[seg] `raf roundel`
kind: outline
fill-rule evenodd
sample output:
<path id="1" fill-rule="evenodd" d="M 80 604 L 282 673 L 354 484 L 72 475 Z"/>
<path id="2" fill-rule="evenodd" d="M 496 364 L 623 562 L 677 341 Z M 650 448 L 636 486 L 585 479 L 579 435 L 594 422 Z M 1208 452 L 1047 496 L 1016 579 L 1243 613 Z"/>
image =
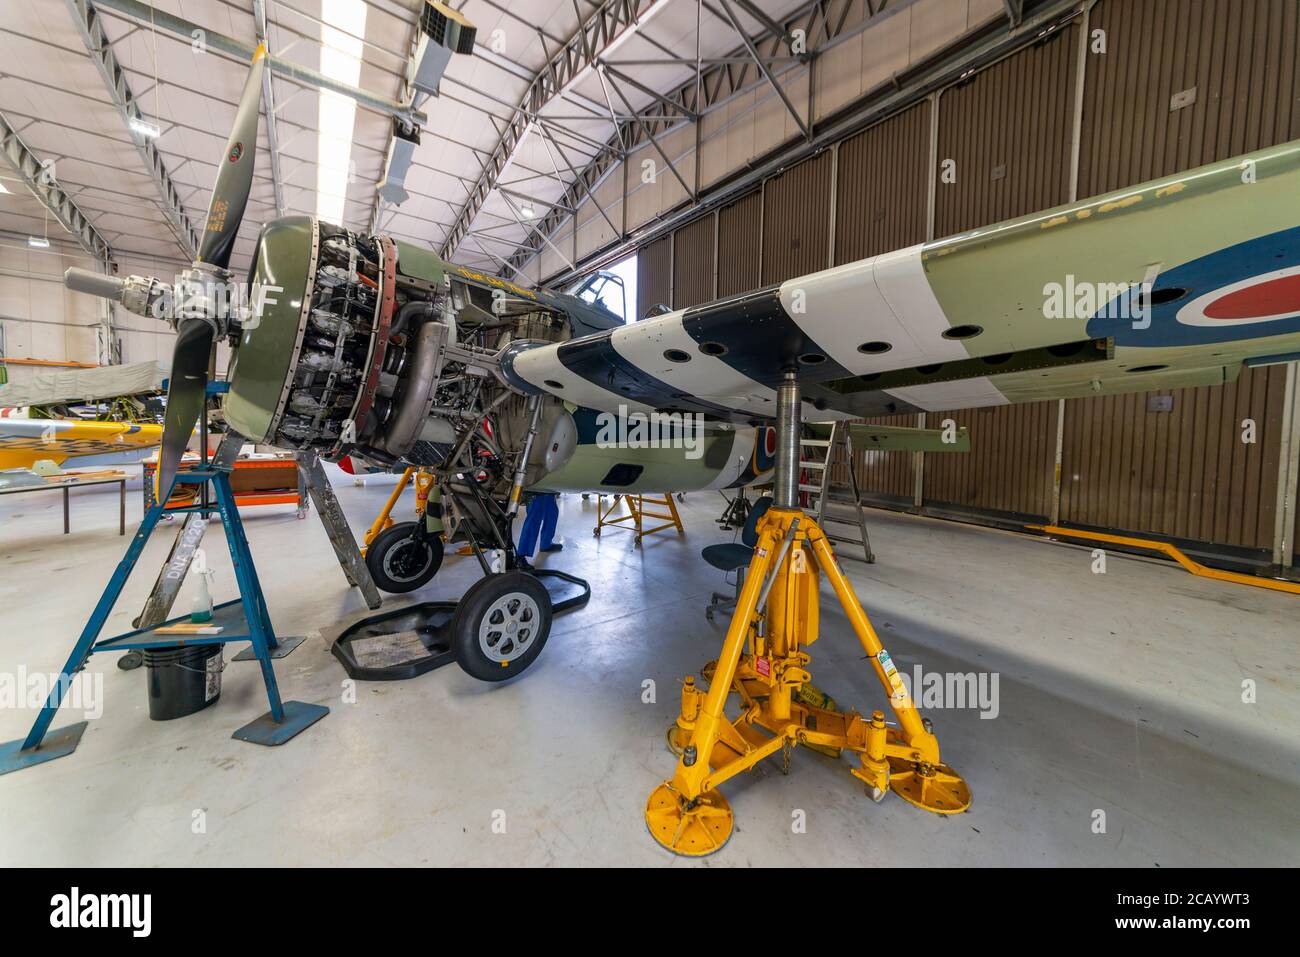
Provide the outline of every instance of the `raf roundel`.
<path id="1" fill-rule="evenodd" d="M 1114 337 L 1117 345 L 1135 347 L 1197 346 L 1300 332 L 1300 227 L 1295 227 L 1227 247 L 1161 272 L 1153 285 L 1150 322 L 1106 317 L 1121 315 L 1121 300 L 1132 297 L 1129 292 L 1104 306 L 1088 323 L 1088 335 Z"/>
<path id="2" fill-rule="evenodd" d="M 1245 279 L 1202 295 L 1179 309 L 1177 319 L 1181 324 L 1195 326 L 1220 326 L 1243 325 L 1282 320 L 1300 317 L 1300 267 L 1290 267 Z"/>

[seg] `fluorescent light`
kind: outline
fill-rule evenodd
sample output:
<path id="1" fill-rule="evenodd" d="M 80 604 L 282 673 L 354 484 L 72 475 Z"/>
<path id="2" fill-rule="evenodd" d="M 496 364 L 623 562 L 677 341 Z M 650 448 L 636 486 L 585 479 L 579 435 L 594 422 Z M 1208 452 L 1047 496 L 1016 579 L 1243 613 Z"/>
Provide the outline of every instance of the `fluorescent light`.
<path id="1" fill-rule="evenodd" d="M 29 236 L 27 240 L 29 247 L 42 249 L 51 247 L 48 238 Z"/>
<path id="2" fill-rule="evenodd" d="M 332 91 L 322 90 L 319 94 L 316 217 L 338 225 L 344 225 L 346 193 L 351 169 L 351 155 L 356 108 L 355 101 Z M 332 79 L 353 86 L 359 85 L 362 52 L 367 10 L 364 0 L 321 0 L 321 18 L 323 22 L 319 72 Z"/>
<path id="3" fill-rule="evenodd" d="M 137 116 L 131 118 L 129 122 L 129 126 L 131 130 L 147 138 L 157 138 L 162 133 L 159 125 L 146 120 L 143 117 Z"/>

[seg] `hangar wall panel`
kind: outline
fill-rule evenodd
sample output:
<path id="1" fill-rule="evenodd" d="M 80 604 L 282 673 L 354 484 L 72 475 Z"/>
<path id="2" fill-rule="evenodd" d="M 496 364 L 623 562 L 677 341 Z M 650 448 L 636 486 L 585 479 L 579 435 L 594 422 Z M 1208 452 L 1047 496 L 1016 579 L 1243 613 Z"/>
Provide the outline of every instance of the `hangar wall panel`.
<path id="1" fill-rule="evenodd" d="M 718 267 L 718 296 L 722 297 L 747 292 L 760 286 L 759 266 L 762 246 L 762 192 L 755 191 L 719 211 Z"/>
<path id="2" fill-rule="evenodd" d="M 924 461 L 924 501 L 926 505 L 951 506 L 1009 515 L 1048 518 L 1051 509 L 1058 402 L 1054 401 L 927 414 L 927 426 L 940 429 L 949 418 L 959 427 L 970 428 L 973 449 L 968 453 L 928 454 Z"/>
<path id="3" fill-rule="evenodd" d="M 914 491 L 914 454 L 905 452 L 890 452 L 855 450 L 855 461 L 860 492 L 864 501 L 911 505 Z M 916 426 L 917 415 L 907 414 L 866 418 L 862 421 L 875 425 Z M 847 477 L 840 466 L 835 470 L 837 481 L 846 481 Z"/>
<path id="4" fill-rule="evenodd" d="M 1173 407 L 1169 412 L 1149 411 L 1146 394 L 1068 400 L 1063 453 L 1061 519 L 1072 524 L 1136 530 L 1187 540 L 1250 548 L 1272 548 L 1275 517 L 1285 366 L 1245 370 L 1234 384 L 1172 391 Z M 1256 443 L 1242 441 L 1244 419 L 1256 422 Z"/>
<path id="5" fill-rule="evenodd" d="M 644 247 L 639 251 L 637 261 L 637 319 L 644 317 L 649 308 L 660 303 L 672 306 L 672 291 L 671 282 L 672 260 L 672 238 L 668 235 Z"/>
<path id="6" fill-rule="evenodd" d="M 830 211 L 832 176 L 832 153 L 827 150 L 766 181 L 763 192 L 763 253 L 760 285 L 780 282 L 828 268 L 830 261 Z"/>
<path id="7" fill-rule="evenodd" d="M 927 185 L 930 142 L 930 103 L 924 102 L 840 143 L 837 163 L 834 264 L 844 264 L 924 242 L 927 226 Z"/>
<path id="8" fill-rule="evenodd" d="M 683 308 L 707 302 L 714 298 L 713 294 L 715 259 L 715 217 L 708 216 L 675 232 L 673 236 L 674 248 L 673 268 L 674 283 L 672 304 L 673 308 Z"/>
<path id="9" fill-rule="evenodd" d="M 0 317 L 5 355 L 13 358 L 94 363 L 99 359 L 96 327 L 99 321 L 99 300 L 65 290 L 62 273 L 71 266 L 98 272 L 95 262 L 77 251 L 55 247 L 50 250 L 35 251 L 13 244 L 14 240 L 0 238 Z M 123 363 L 161 359 L 170 362 L 175 333 L 164 323 L 134 315 L 114 305 L 114 321 Z M 124 260 L 119 261 L 122 274 L 167 274 L 157 263 Z M 9 379 L 18 383 L 39 366 L 9 365 Z M 225 367 L 224 354 L 218 360 L 219 370 Z M 0 389 L 0 406 L 5 402 Z"/>
<path id="10" fill-rule="evenodd" d="M 1076 29 L 1069 29 L 1003 60 L 960 85 L 945 90 L 940 97 L 938 155 L 934 235 L 942 237 L 1062 204 L 1069 200 L 1074 70 L 1077 42 Z M 943 175 L 945 161 L 954 163 L 955 182 L 946 182 Z"/>
<path id="11" fill-rule="evenodd" d="M 1300 81 L 1296 68 L 1300 5 L 1289 0 L 1104 0 L 1091 10 L 1089 29 L 1105 31 L 1106 53 L 1088 52 L 1081 139 L 1079 196 L 1088 197 L 1300 137 Z"/>

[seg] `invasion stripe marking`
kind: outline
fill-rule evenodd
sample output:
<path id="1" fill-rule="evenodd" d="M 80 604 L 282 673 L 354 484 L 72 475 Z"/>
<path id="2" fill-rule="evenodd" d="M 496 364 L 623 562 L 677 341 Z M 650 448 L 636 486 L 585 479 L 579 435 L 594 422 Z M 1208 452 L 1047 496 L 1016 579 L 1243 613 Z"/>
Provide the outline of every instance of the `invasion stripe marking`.
<path id="1" fill-rule="evenodd" d="M 600 335 L 561 344 L 557 352 L 559 360 L 569 371 L 581 376 L 601 388 L 616 395 L 621 394 L 661 411 L 680 411 L 699 412 L 724 418 L 730 418 L 737 414 L 732 409 L 691 396 L 656 378 L 638 367 L 617 352 L 609 335 Z"/>
<path id="2" fill-rule="evenodd" d="M 523 351 L 514 356 L 511 365 L 511 373 L 545 392 L 584 407 L 604 411 L 616 412 L 622 404 L 631 412 L 653 412 L 651 407 L 631 397 L 610 392 L 601 388 L 584 377 L 567 369 L 557 357 L 557 346 L 551 345 Z M 558 385 L 548 385 L 551 381 Z"/>
<path id="3" fill-rule="evenodd" d="M 718 344 L 726 350 L 717 357 L 749 378 L 774 388 L 779 385 L 785 371 L 793 367 L 820 380 L 841 378 L 850 374 L 823 349 L 785 309 L 780 300 L 780 286 L 772 286 L 765 289 L 687 310 L 682 320 L 685 331 L 701 345 Z M 807 356 L 824 356 L 823 360 L 814 364 L 800 364 L 799 359 Z M 817 390 L 820 396 L 830 396 L 823 390 Z M 805 385 L 806 392 L 811 396 L 813 392 Z"/>

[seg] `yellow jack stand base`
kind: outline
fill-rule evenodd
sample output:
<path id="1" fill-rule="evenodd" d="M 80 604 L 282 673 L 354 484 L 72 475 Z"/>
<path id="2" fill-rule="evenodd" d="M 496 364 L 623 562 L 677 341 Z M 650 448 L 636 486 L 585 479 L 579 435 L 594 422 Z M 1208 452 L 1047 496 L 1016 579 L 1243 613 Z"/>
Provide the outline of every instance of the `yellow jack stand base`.
<path id="1" fill-rule="evenodd" d="M 954 814 L 962 812 L 970 806 L 972 799 L 968 785 L 953 769 L 943 764 L 933 765 L 925 763 L 918 764 L 890 758 L 890 790 L 911 804 L 937 814 Z"/>
<path id="2" fill-rule="evenodd" d="M 665 783 L 653 791 L 648 801 L 645 814 L 648 830 L 657 842 L 669 850 L 679 855 L 700 857 L 712 854 L 722 849 L 731 837 L 734 825 L 734 816 L 728 803 L 718 790 L 703 792 L 688 808 L 686 801 Z"/>

